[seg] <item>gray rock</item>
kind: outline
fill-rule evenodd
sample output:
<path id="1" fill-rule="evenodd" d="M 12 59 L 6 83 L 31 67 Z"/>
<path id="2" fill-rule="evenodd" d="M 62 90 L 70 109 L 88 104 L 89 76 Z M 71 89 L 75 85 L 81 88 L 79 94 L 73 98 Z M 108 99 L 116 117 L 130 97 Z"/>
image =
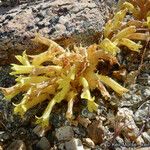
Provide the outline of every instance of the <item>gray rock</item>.
<path id="1" fill-rule="evenodd" d="M 0 6 L 0 54 L 1 60 L 0 64 L 10 63 L 14 61 L 14 55 L 21 52 L 25 49 L 31 53 L 32 51 L 37 52 L 36 50 L 43 50 L 39 45 L 32 42 L 31 40 L 34 36 L 34 32 L 40 32 L 44 36 L 54 39 L 59 39 L 65 36 L 75 35 L 74 37 L 77 43 L 81 43 L 81 39 L 78 36 L 79 33 L 90 34 L 90 36 L 85 36 L 86 38 L 83 43 L 89 44 L 97 41 L 93 41 L 93 37 L 99 38 L 97 33 L 102 31 L 102 28 L 105 22 L 106 15 L 108 14 L 109 8 L 105 2 L 101 0 L 97 1 L 98 0 L 79 0 L 81 1 L 75 0 L 59 0 L 41 1 L 37 3 L 28 3 L 27 5 L 28 0 L 25 0 L 25 4 L 16 6 L 16 7 L 10 9 Z M 93 32 L 88 32 L 90 28 Z M 47 28 L 44 31 L 43 28 Z M 47 30 L 48 27 L 49 33 Z"/>
<path id="2" fill-rule="evenodd" d="M 66 150 L 84 150 L 82 143 L 80 139 L 73 138 L 73 139 L 68 142 L 65 142 L 65 146 Z"/>
<path id="3" fill-rule="evenodd" d="M 36 147 L 42 150 L 49 150 L 50 148 L 51 147 L 49 142 L 47 138 L 46 137 L 42 137 L 40 141 L 37 143 Z"/>
<path id="4" fill-rule="evenodd" d="M 72 128 L 69 126 L 63 126 L 65 127 L 60 127 L 60 128 L 56 130 L 56 134 L 55 135 L 58 140 L 59 141 L 63 141 L 72 139 L 74 137 L 74 133 Z"/>
<path id="5" fill-rule="evenodd" d="M 16 140 L 10 144 L 7 149 L 8 150 L 27 150 L 25 144 L 22 140 Z"/>

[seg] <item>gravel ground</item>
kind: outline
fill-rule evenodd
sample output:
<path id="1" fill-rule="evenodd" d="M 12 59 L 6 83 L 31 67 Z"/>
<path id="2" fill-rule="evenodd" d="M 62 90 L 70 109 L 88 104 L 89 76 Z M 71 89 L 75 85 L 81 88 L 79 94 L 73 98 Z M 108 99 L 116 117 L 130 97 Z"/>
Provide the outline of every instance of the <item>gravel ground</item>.
<path id="1" fill-rule="evenodd" d="M 141 62 L 141 58 L 140 54 L 131 53 L 129 54 L 123 53 L 120 57 L 120 61 L 126 66 L 128 74 L 124 81 L 124 86 L 128 87 L 129 92 L 121 98 L 113 93 L 111 95 L 112 97 L 108 104 L 101 99 L 101 97 L 97 96 L 97 100 L 100 106 L 97 113 L 90 113 L 85 107 L 85 103 L 75 105 L 74 113 L 75 113 L 77 123 L 71 124 L 65 118 L 66 107 L 62 108 L 62 103 L 57 105 L 53 111 L 50 118 L 51 126 L 49 129 L 42 130 L 40 127 L 34 124 L 34 117 L 37 112 L 41 112 L 45 106 L 45 104 L 39 105 L 28 112 L 27 113 L 24 119 L 22 119 L 18 116 L 14 116 L 12 112 L 13 106 L 9 101 L 5 101 L 3 96 L 0 92 L 0 149 L 15 150 L 58 150 L 92 150 L 101 150 L 105 149 L 124 150 L 130 149 L 147 150 L 150 148 L 150 51 L 146 51 L 144 58 L 142 67 L 139 74 L 134 70 L 138 70 L 139 66 Z M 15 82 L 13 77 L 9 75 L 10 69 L 9 65 L 4 65 L 0 67 L 0 87 L 8 87 L 15 84 Z M 115 120 L 116 115 L 119 118 L 126 117 L 128 118 L 123 126 L 119 120 Z M 136 143 L 133 143 L 129 140 L 138 135 L 138 139 Z M 16 103 L 22 97 L 19 95 L 12 101 Z M 64 102 L 63 105 L 67 105 Z M 64 32 L 67 33 L 66 29 Z"/>

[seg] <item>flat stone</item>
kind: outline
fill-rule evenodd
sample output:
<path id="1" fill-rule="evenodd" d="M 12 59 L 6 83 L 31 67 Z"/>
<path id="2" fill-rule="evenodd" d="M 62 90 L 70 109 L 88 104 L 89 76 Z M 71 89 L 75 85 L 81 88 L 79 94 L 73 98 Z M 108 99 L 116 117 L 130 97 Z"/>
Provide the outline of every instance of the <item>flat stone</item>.
<path id="1" fill-rule="evenodd" d="M 56 130 L 56 134 L 55 135 L 58 140 L 59 141 L 63 141 L 72 139 L 74 137 L 74 133 L 72 128 L 69 126 L 63 126 L 65 127 L 60 127 L 60 128 Z"/>
<path id="2" fill-rule="evenodd" d="M 65 146 L 66 150 L 84 150 L 82 143 L 80 139 L 73 138 L 73 139 L 68 142 L 65 142 Z"/>

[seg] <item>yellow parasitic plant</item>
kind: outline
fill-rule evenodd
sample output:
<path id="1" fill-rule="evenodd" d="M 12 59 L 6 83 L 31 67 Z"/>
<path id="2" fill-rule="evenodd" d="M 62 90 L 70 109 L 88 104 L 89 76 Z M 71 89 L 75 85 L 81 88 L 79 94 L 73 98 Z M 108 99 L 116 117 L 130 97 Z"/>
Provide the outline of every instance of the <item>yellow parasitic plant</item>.
<path id="1" fill-rule="evenodd" d="M 110 98 L 110 95 L 104 85 L 109 87 L 121 96 L 123 94 L 129 90 L 123 87 L 110 77 L 103 74 L 96 68 L 100 60 L 107 61 L 112 65 L 116 64 L 118 63 L 116 55 L 119 53 L 123 46 L 125 46 L 132 51 L 139 52 L 142 46 L 139 42 L 141 40 L 146 40 L 149 38 L 149 34 L 138 32 L 138 27 L 135 25 L 129 25 L 129 21 L 125 21 L 125 19 L 127 12 L 133 13 L 130 7 L 135 7 L 129 3 L 123 6 L 120 11 L 115 14 L 113 18 L 106 23 L 104 30 L 104 37 L 99 44 L 94 44 L 87 47 L 78 47 L 74 46 L 73 50 L 65 49 L 53 41 L 37 34 L 35 37 L 34 41 L 48 46 L 48 50 L 44 52 L 37 55 L 28 56 L 24 51 L 22 55 L 23 56 L 17 55 L 16 58 L 20 63 L 20 65 L 16 64 L 12 64 L 12 70 L 11 75 L 16 75 L 16 83 L 14 86 L 7 88 L 0 88 L 4 95 L 7 100 L 11 100 L 14 97 L 21 92 L 23 92 L 23 98 L 19 104 L 14 104 L 14 113 L 23 116 L 29 109 L 46 100 L 48 100 L 48 104 L 42 116 L 38 118 L 36 122 L 43 127 L 47 127 L 49 124 L 49 117 L 52 110 L 55 104 L 60 102 L 64 100 L 68 102 L 68 108 L 66 114 L 67 119 L 72 119 L 73 115 L 73 105 L 75 100 L 79 93 L 80 93 L 81 100 L 84 99 L 87 101 L 87 106 L 88 110 L 92 112 L 98 110 L 98 105 L 95 101 L 95 97 L 91 93 L 92 90 L 97 89 L 99 90 L 102 96 L 106 99 Z M 147 20 L 139 21 L 142 23 L 142 27 L 148 29 L 150 20 L 149 17 Z"/>

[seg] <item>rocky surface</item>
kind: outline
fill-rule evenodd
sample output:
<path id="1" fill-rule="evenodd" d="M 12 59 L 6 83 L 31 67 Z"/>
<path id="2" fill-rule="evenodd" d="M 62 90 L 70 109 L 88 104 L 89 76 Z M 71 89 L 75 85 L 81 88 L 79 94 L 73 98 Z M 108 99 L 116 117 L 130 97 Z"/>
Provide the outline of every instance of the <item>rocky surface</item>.
<path id="1" fill-rule="evenodd" d="M 63 43 L 68 45 L 68 43 L 83 43 L 89 44 L 93 42 L 97 42 L 104 23 L 109 11 L 109 5 L 113 5 L 112 3 L 102 0 L 52 0 L 38 1 L 36 0 L 32 2 L 26 0 L 24 4 L 20 5 L 16 5 L 13 7 L 2 5 L 0 7 L 0 60 L 1 58 L 0 64 L 4 64 L 12 62 L 15 54 L 21 53 L 24 50 L 28 50 L 32 49 L 33 51 L 29 53 L 34 53 L 38 50 L 40 50 L 43 48 L 31 41 L 31 40 L 35 35 L 36 31 L 41 34 L 52 39 L 57 39 L 58 43 L 61 39 L 61 45 L 63 41 Z M 71 40 L 67 38 L 71 36 Z"/>

